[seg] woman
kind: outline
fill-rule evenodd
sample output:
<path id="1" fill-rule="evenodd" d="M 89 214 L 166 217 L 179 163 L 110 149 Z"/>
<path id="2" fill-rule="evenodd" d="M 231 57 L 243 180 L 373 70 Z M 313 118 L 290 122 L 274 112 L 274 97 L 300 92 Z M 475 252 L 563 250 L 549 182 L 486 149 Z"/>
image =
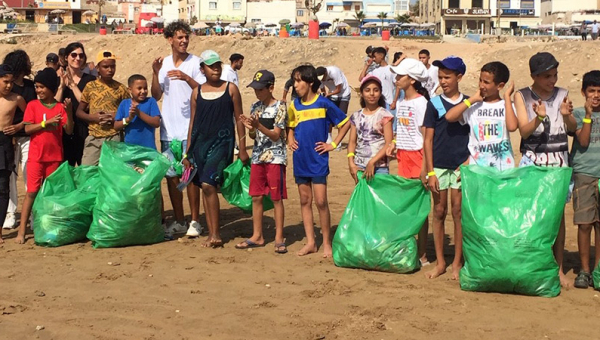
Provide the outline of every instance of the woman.
<path id="1" fill-rule="evenodd" d="M 70 98 L 74 111 L 78 107 L 81 95 L 87 83 L 95 80 L 95 77 L 82 71 L 86 64 L 87 59 L 83 45 L 77 41 L 68 45 L 65 49 L 67 63 L 67 67 L 65 71 L 59 73 L 61 82 L 55 98 L 62 102 L 65 98 Z M 71 166 L 80 165 L 83 153 L 84 144 L 85 140 L 88 135 L 88 128 L 86 123 L 78 119 L 74 116 L 75 127 L 72 135 L 63 134 L 64 158 Z"/>

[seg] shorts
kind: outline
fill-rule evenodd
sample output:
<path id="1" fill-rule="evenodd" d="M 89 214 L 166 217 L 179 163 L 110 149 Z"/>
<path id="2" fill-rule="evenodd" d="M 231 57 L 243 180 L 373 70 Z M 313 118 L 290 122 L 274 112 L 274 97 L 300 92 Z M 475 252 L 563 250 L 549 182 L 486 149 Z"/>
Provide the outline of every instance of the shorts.
<path id="1" fill-rule="evenodd" d="M 44 180 L 49 176 L 60 166 L 61 162 L 36 162 L 28 159 L 27 168 L 27 193 L 37 193 L 40 189 L 42 185 Z"/>
<path id="2" fill-rule="evenodd" d="M 532 166 L 537 166 L 530 157 L 523 155 L 519 164 L 519 168 L 523 167 Z M 570 203 L 571 199 L 573 193 L 574 183 L 573 177 L 570 182 L 566 200 L 565 203 Z"/>
<path id="3" fill-rule="evenodd" d="M 423 162 L 424 152 L 423 154 L 423 149 L 415 151 L 403 150 L 397 150 L 398 171 L 398 175 L 404 178 L 411 179 L 416 179 L 420 178 Z"/>
<path id="4" fill-rule="evenodd" d="M 460 176 L 460 169 L 455 170 L 449 169 L 434 168 L 434 172 L 435 172 L 439 182 L 439 189 L 441 190 L 456 189 L 461 190 L 461 182 L 457 180 Z"/>
<path id="5" fill-rule="evenodd" d="M 282 199 L 287 199 L 286 174 L 286 166 L 281 164 L 252 164 L 251 167 L 250 175 L 249 196 L 262 196 L 269 195 L 273 201 L 278 201 Z"/>
<path id="6" fill-rule="evenodd" d="M 102 144 L 106 141 L 115 141 L 122 142 L 120 133 L 115 135 L 106 137 L 95 137 L 90 134 L 87 138 L 86 136 L 83 152 L 81 163 L 83 165 L 98 165 L 101 153 Z"/>
<path id="7" fill-rule="evenodd" d="M 161 151 L 162 153 L 169 161 L 171 164 L 175 159 L 175 158 L 169 146 L 171 142 L 169 141 L 162 141 L 161 139 Z M 174 169 L 172 165 L 168 170 L 165 176 L 166 177 L 168 178 L 179 177 L 177 174 L 175 169 Z M 183 140 L 182 143 L 182 154 L 186 152 L 187 148 L 187 140 Z"/>
<path id="8" fill-rule="evenodd" d="M 578 173 L 574 173 L 573 176 L 574 181 L 573 200 L 574 217 L 573 218 L 574 224 L 579 225 L 593 224 L 600 221 L 599 211 L 600 209 L 600 197 L 598 183 L 600 179 L 597 178 Z"/>
<path id="9" fill-rule="evenodd" d="M 327 176 L 306 177 L 302 176 L 295 176 L 295 181 L 298 185 L 311 183 L 314 184 L 327 184 Z"/>

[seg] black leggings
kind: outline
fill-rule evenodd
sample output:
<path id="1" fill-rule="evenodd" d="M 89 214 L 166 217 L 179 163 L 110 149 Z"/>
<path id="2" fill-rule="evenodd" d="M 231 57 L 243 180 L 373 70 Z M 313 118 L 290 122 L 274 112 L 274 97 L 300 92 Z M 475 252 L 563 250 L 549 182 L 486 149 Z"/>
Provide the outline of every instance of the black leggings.
<path id="1" fill-rule="evenodd" d="M 10 187 L 9 187 L 11 172 L 10 170 L 0 170 L 0 223 L 3 224 L 6 216 L 9 203 L 9 197 Z"/>

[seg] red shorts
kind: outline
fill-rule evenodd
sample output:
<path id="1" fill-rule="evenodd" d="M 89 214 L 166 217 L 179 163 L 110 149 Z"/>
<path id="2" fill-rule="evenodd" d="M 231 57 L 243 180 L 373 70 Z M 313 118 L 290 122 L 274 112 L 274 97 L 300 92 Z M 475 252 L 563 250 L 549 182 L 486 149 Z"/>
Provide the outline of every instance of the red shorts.
<path id="1" fill-rule="evenodd" d="M 37 162 L 29 160 L 27 163 L 27 193 L 37 193 L 40 189 L 44 180 L 51 174 L 60 166 L 61 162 Z"/>
<path id="2" fill-rule="evenodd" d="M 262 196 L 270 194 L 271 199 L 274 201 L 278 201 L 282 199 L 287 199 L 286 176 L 286 166 L 279 164 L 252 164 L 251 167 L 250 177 L 249 196 Z"/>
<path id="3" fill-rule="evenodd" d="M 410 179 L 416 179 L 420 178 L 420 176 L 423 164 L 423 149 L 417 151 L 397 150 L 398 171 L 398 175 L 405 178 Z"/>

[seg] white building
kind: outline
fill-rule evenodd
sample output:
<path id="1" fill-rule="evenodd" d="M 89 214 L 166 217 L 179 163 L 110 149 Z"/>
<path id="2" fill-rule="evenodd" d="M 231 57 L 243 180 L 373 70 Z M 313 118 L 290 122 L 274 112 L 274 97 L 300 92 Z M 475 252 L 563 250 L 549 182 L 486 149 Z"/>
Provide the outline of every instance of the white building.
<path id="1" fill-rule="evenodd" d="M 492 27 L 498 27 L 498 18 L 501 28 L 511 28 L 515 29 L 519 27 L 529 27 L 541 24 L 542 18 L 541 0 L 490 0 L 490 7 L 492 14 Z"/>
<path id="2" fill-rule="evenodd" d="M 397 1 L 391 0 L 362 0 L 360 1 L 324 1 L 323 5 L 317 15 L 320 22 L 326 22 L 333 23 L 337 18 L 341 22 L 343 21 L 356 24 L 355 13 L 362 11 L 366 16 L 364 22 L 374 22 L 379 23 L 382 21 L 378 17 L 379 13 L 384 12 L 387 16 L 383 21 L 388 22 L 394 21 L 397 12 L 394 5 L 397 3 L 405 4 L 404 0 Z"/>
<path id="3" fill-rule="evenodd" d="M 296 0 L 274 0 L 270 1 L 248 1 L 247 6 L 246 22 L 263 23 L 273 23 L 278 24 L 280 20 L 285 19 L 290 20 L 292 23 L 296 21 Z"/>
<path id="4" fill-rule="evenodd" d="M 600 0 L 541 0 L 541 14 L 543 23 L 548 24 L 555 22 L 571 24 L 574 23 L 579 23 L 585 20 L 600 20 Z"/>

